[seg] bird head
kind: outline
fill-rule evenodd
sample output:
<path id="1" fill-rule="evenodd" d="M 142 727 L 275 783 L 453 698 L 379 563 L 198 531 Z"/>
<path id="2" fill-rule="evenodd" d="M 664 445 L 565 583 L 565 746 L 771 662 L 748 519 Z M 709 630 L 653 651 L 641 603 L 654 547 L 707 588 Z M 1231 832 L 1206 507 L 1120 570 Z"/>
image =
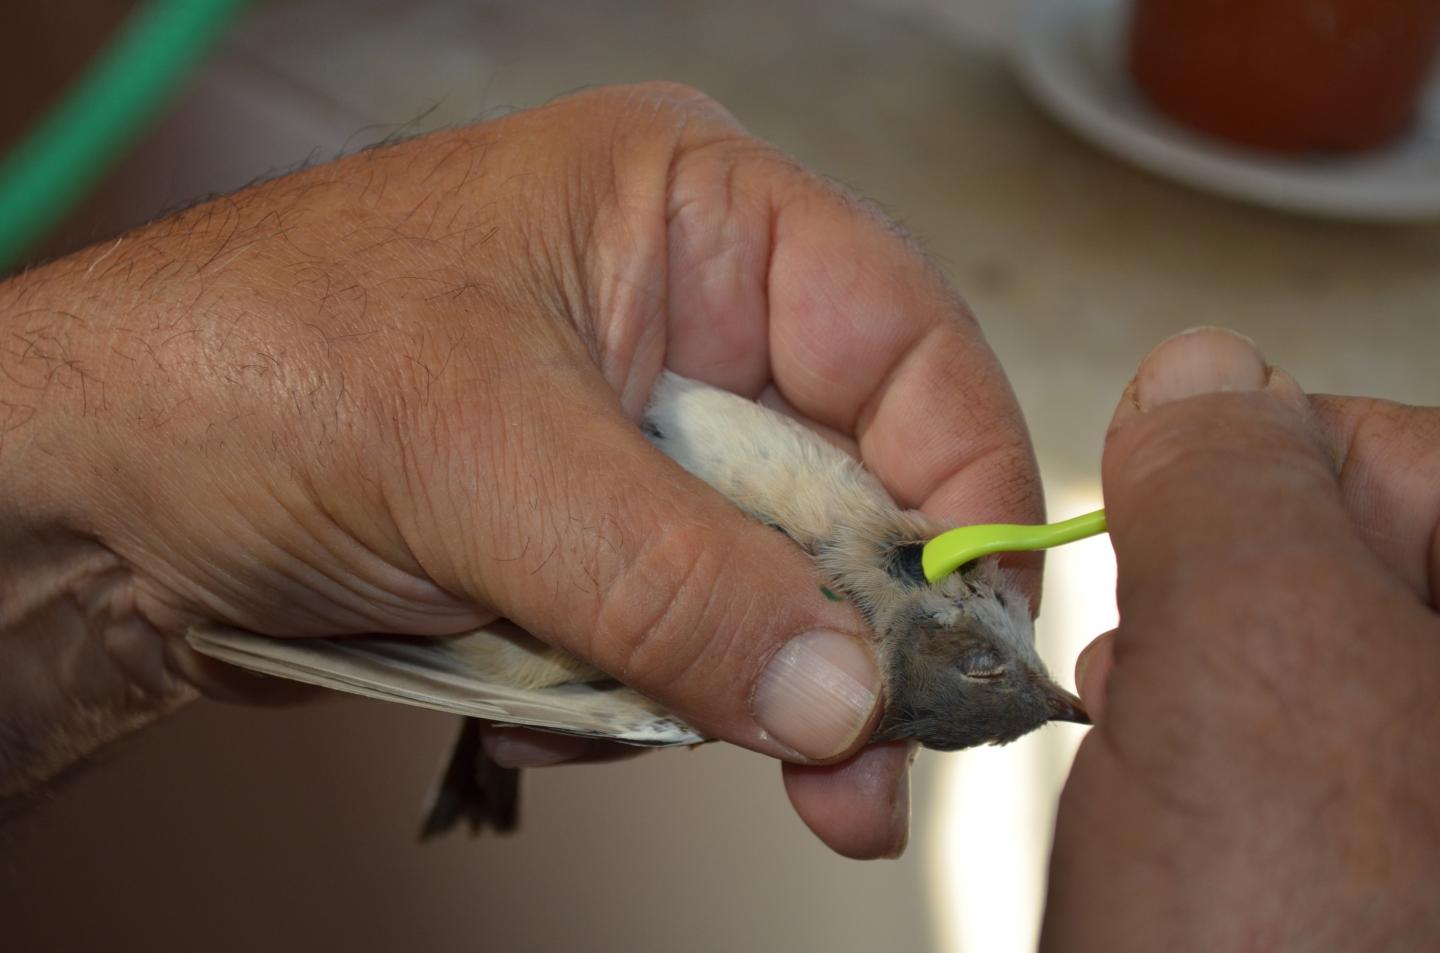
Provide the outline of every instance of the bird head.
<path id="1" fill-rule="evenodd" d="M 982 560 L 933 584 L 926 581 L 919 565 L 920 543 L 903 543 L 890 547 L 880 559 L 885 574 L 856 599 L 875 627 L 886 692 L 886 712 L 876 739 L 914 738 L 933 750 L 954 750 L 984 744 L 1006 744 L 1050 721 L 1090 722 L 1079 698 L 1054 683 L 1036 652 L 1028 601 L 993 558 Z"/>

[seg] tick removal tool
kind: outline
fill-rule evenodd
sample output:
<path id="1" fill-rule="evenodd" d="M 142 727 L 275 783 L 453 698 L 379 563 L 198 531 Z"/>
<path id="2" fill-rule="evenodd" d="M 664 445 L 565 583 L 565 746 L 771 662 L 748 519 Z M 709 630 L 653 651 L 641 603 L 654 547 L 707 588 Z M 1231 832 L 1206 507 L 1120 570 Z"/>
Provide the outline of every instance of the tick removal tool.
<path id="1" fill-rule="evenodd" d="M 1052 524 L 1036 525 L 990 524 L 959 527 L 936 536 L 923 547 L 921 563 L 926 580 L 933 584 L 978 558 L 998 553 L 1046 549 L 1097 535 L 1108 530 L 1104 509 Z"/>

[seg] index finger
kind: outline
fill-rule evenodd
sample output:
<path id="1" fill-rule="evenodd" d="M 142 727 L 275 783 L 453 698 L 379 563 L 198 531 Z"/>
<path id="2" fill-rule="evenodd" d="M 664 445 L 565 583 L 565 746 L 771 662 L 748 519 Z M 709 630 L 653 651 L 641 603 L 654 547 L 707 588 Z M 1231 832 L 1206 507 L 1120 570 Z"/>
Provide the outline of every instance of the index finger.
<path id="1" fill-rule="evenodd" d="M 1382 562 L 1424 600 L 1433 606 L 1440 591 L 1440 408 L 1407 406 L 1383 400 L 1315 395 L 1309 401 L 1317 423 L 1337 458 L 1342 498 L 1363 539 Z"/>
<path id="2" fill-rule="evenodd" d="M 797 410 L 821 423 L 857 437 L 863 459 L 901 505 L 920 508 L 941 519 L 975 522 L 998 520 L 1030 521 L 1044 518 L 1039 479 L 1028 435 L 1012 390 L 972 315 L 937 270 L 900 231 L 866 206 L 827 189 L 794 187 L 778 208 L 770 286 L 770 357 L 778 387 Z"/>
<path id="3" fill-rule="evenodd" d="M 901 505 L 923 509 L 941 521 L 1043 520 L 1043 505 L 1036 463 L 1018 404 L 997 361 L 958 295 L 901 230 L 867 205 L 751 142 L 728 141 L 699 150 L 678 163 L 671 202 L 670 316 L 667 361 L 678 371 L 755 397 L 770 379 L 800 415 L 858 439 L 862 458 Z"/>

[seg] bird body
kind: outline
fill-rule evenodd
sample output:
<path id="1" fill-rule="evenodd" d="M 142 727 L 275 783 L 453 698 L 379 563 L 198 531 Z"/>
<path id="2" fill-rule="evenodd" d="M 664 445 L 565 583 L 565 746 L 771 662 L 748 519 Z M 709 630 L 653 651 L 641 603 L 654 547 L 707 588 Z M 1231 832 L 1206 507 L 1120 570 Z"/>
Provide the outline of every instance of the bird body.
<path id="1" fill-rule="evenodd" d="M 1034 648 L 1029 603 L 995 557 L 985 557 L 931 584 L 920 564 L 923 544 L 943 529 L 921 513 L 901 509 L 861 463 L 816 432 L 751 400 L 668 372 L 660 373 L 641 426 L 651 444 L 758 521 L 778 529 L 814 560 L 819 581 L 833 596 L 851 601 L 869 624 L 870 644 L 882 676 L 885 709 L 872 740 L 915 739 L 928 748 L 947 750 L 1009 742 L 1051 720 L 1088 721 L 1078 699 L 1052 682 Z M 610 676 L 501 620 L 474 633 L 441 642 L 376 638 L 280 640 L 214 627 L 191 631 L 190 643 L 202 652 L 255 670 L 363 694 L 462 713 L 490 721 L 649 745 L 694 744 L 701 736 L 649 699 L 614 683 Z M 485 757 L 475 723 L 467 723 L 425 825 L 426 836 L 444 832 L 463 820 L 473 828 L 513 829 L 519 776 Z"/>

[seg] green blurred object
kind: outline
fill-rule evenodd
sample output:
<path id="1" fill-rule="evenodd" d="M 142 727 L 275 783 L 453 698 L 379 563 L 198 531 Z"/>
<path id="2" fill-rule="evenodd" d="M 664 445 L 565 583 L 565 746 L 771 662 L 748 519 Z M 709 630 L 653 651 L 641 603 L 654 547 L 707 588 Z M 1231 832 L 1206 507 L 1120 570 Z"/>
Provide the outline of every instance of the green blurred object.
<path id="1" fill-rule="evenodd" d="M 216 40 L 245 0 L 150 0 L 131 14 L 107 48 L 49 114 L 0 162 L 0 275 L 12 268 L 24 252 L 78 203 L 158 112 Z"/>
<path id="2" fill-rule="evenodd" d="M 1108 527 L 1104 510 L 1099 510 L 1058 523 L 1040 525 L 992 524 L 961 527 L 941 534 L 926 544 L 922 552 L 922 568 L 928 582 L 934 583 L 972 561 L 989 554 L 1050 548 L 1106 532 Z"/>

